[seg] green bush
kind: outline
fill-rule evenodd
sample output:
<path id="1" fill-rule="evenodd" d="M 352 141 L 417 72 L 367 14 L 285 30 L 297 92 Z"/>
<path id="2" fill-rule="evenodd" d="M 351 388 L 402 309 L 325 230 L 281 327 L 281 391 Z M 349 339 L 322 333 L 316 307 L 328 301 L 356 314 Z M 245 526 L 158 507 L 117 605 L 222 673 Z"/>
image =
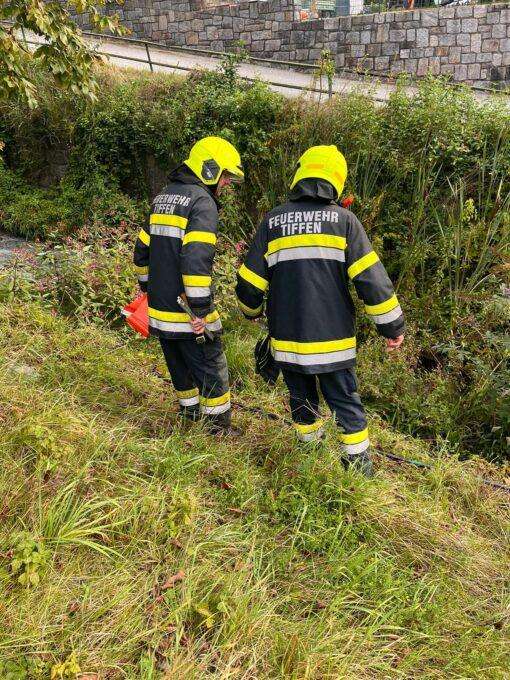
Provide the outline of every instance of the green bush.
<path id="1" fill-rule="evenodd" d="M 100 175 L 92 175 L 81 185 L 65 178 L 60 184 L 49 189 L 43 189 L 29 184 L 18 174 L 9 169 L 0 160 L 0 227 L 12 234 L 30 239 L 57 240 L 72 234 L 82 240 L 89 241 L 106 240 L 113 242 L 118 235 L 130 232 L 145 218 L 146 206 L 143 202 L 133 200 L 113 186 L 109 186 Z"/>

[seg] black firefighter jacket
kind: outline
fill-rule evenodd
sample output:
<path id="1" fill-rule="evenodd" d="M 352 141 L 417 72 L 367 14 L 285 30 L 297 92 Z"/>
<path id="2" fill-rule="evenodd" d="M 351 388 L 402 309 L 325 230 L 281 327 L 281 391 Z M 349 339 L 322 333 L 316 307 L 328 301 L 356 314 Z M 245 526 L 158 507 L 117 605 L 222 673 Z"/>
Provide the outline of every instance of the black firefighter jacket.
<path id="1" fill-rule="evenodd" d="M 236 291 L 241 309 L 248 318 L 256 318 L 262 314 L 264 298 L 267 291 L 267 316 L 273 356 L 281 367 L 304 373 L 316 374 L 354 366 L 356 353 L 355 311 L 348 284 L 351 280 L 380 334 L 388 338 L 396 338 L 404 332 L 403 314 L 389 278 L 362 226 L 353 213 L 333 202 L 333 189 L 329 183 L 312 179 L 299 182 L 291 193 L 288 202 L 270 211 L 263 220 L 239 272 Z"/>
<path id="2" fill-rule="evenodd" d="M 139 232 L 134 251 L 134 260 L 141 288 L 148 292 L 149 316 L 149 327 L 151 335 L 172 339 L 184 339 L 194 337 L 189 317 L 177 304 L 177 297 L 185 292 L 192 311 L 199 317 L 206 318 L 207 326 L 211 331 L 221 332 L 221 321 L 214 307 L 211 285 L 211 279 L 218 225 L 218 208 L 212 192 L 185 166 L 181 166 L 170 175 L 170 182 L 153 201 L 148 225 Z"/>

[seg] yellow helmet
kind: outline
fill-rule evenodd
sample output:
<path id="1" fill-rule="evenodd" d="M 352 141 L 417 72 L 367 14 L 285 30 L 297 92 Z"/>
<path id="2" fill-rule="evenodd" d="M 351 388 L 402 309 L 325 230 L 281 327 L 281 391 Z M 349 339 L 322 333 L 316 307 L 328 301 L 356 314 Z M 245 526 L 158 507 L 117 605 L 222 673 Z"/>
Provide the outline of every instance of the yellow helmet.
<path id="1" fill-rule="evenodd" d="M 211 136 L 202 139 L 195 143 L 191 150 L 188 159 L 183 161 L 203 183 L 207 185 L 215 185 L 219 180 L 223 172 L 227 172 L 234 180 L 241 181 L 244 179 L 244 173 L 241 166 L 241 158 L 239 153 L 235 147 L 228 141 L 219 137 Z"/>
<path id="2" fill-rule="evenodd" d="M 337 198 L 341 195 L 347 176 L 347 164 L 343 154 L 339 151 L 335 145 L 323 145 L 311 147 L 303 153 L 299 160 L 299 164 L 290 188 L 293 188 L 300 180 L 308 178 L 318 178 L 323 179 L 331 183 L 337 192 Z"/>

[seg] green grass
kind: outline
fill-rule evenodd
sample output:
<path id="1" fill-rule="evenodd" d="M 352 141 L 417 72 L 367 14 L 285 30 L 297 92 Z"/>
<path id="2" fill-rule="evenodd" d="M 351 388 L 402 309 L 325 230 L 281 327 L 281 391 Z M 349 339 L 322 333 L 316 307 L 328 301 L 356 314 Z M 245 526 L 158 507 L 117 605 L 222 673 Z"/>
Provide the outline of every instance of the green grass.
<path id="1" fill-rule="evenodd" d="M 130 335 L 64 319 L 31 302 L 0 305 L 0 442 L 3 463 L 0 469 L 0 678 L 12 678 L 76 677 L 77 669 L 102 679 L 289 678 L 295 679 L 382 678 L 506 678 L 510 661 L 508 633 L 510 497 L 479 484 L 478 475 L 498 477 L 498 469 L 477 459 L 461 463 L 445 451 L 431 458 L 427 443 L 395 432 L 374 413 L 370 415 L 372 437 L 379 450 L 429 461 L 433 468 L 423 471 L 394 465 L 377 456 L 377 478 L 369 482 L 344 472 L 338 460 L 336 432 L 330 425 L 327 444 L 318 450 L 299 447 L 286 423 L 267 420 L 237 408 L 234 419 L 245 435 L 237 442 L 211 438 L 199 427 L 179 424 L 172 388 L 155 374 L 164 369 L 155 344 L 136 341 Z M 253 374 L 251 364 L 254 326 L 230 318 L 226 341 L 236 401 L 287 416 L 282 386 L 269 393 Z M 38 573 L 31 586 L 18 582 L 23 573 Z"/>

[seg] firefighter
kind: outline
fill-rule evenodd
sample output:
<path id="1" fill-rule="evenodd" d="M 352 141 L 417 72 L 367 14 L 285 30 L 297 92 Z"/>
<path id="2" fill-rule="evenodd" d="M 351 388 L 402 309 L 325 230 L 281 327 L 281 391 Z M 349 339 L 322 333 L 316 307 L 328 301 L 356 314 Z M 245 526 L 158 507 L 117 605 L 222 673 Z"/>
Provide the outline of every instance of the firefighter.
<path id="1" fill-rule="evenodd" d="M 404 318 L 391 282 L 360 223 L 353 213 L 338 204 L 347 175 L 347 165 L 344 157 L 335 146 L 317 146 L 309 149 L 301 156 L 287 202 L 271 210 L 263 220 L 238 274 L 236 291 L 241 310 L 247 318 L 255 319 L 263 313 L 264 298 L 267 292 L 267 314 L 272 354 L 282 373 L 290 394 L 291 411 L 298 438 L 306 443 L 323 438 L 323 423 L 319 415 L 319 397 L 317 383 L 342 432 L 342 461 L 370 477 L 373 473 L 366 416 L 358 393 L 355 370 L 356 344 L 354 307 L 348 285 L 351 281 L 378 331 L 385 338 L 388 351 L 398 348 L 403 342 Z"/>
<path id="2" fill-rule="evenodd" d="M 159 339 L 183 416 L 196 420 L 201 415 L 205 417 L 214 433 L 230 429 L 231 414 L 228 369 L 221 341 L 222 323 L 214 305 L 211 283 L 212 269 L 218 230 L 218 195 L 226 186 L 244 179 L 240 155 L 233 145 L 220 137 L 205 137 L 193 146 L 187 160 L 170 174 L 169 183 L 153 201 L 148 225 L 140 230 L 135 246 L 134 261 L 141 289 L 148 294 L 149 332 Z M 196 319 L 184 313 L 177 303 L 177 296 L 185 297 Z M 200 344 L 195 340 L 204 333 L 205 328 L 209 329 L 214 339 Z"/>

